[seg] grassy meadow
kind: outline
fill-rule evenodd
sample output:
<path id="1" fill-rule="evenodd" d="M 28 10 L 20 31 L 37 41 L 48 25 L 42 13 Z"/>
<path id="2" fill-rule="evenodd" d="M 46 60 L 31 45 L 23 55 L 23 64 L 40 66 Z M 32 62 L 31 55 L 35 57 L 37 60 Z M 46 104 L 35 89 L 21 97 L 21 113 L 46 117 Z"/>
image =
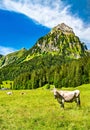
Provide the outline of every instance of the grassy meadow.
<path id="1" fill-rule="evenodd" d="M 88 85 L 83 85 L 78 87 L 75 89 L 79 89 L 81 92 L 81 106 L 79 109 L 74 102 L 72 103 L 65 103 L 65 107 L 64 109 L 60 108 L 60 106 L 57 101 L 58 100 L 55 100 L 52 91 L 51 93 L 51 89 L 40 88 L 35 90 L 12 90 L 13 94 L 12 95 L 8 95 L 5 93 L 11 90 L 0 90 L 0 130 L 90 130 L 90 84 L 86 84 Z M 68 90 L 72 90 L 76 88 L 74 88 L 67 88 Z M 25 92 L 25 94 L 21 95 L 21 92 Z M 65 89 L 65 88 L 61 88 L 64 89 Z"/>

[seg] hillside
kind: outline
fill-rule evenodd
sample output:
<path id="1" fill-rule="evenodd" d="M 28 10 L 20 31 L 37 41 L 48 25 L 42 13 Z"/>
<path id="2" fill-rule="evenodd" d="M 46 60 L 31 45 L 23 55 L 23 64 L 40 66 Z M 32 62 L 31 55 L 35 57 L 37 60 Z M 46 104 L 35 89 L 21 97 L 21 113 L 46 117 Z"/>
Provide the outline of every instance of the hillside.
<path id="1" fill-rule="evenodd" d="M 0 59 L 3 55 L 0 54 Z"/>
<path id="2" fill-rule="evenodd" d="M 21 57 L 22 57 L 22 56 L 27 50 L 24 48 L 21 49 L 21 50 L 11 53 L 5 56 L 0 56 L 1 57 L 0 60 L 0 67 L 3 67 L 12 63 L 16 61 Z"/>

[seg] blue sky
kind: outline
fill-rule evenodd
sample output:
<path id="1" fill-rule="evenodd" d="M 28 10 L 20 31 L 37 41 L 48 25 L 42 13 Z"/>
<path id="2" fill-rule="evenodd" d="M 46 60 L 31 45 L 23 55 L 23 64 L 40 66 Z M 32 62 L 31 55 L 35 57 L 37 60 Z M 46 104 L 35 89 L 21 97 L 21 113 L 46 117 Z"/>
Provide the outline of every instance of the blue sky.
<path id="1" fill-rule="evenodd" d="M 74 31 L 77 36 L 79 36 L 80 40 L 86 43 L 86 44 L 89 50 L 90 48 L 90 4 L 89 0 L 54 0 L 56 1 L 48 0 L 23 0 L 0 0 L 0 54 L 4 54 L 5 55 L 14 51 L 19 50 L 24 47 L 27 49 L 31 48 L 41 36 L 43 36 L 49 32 L 53 27 L 63 22 L 73 28 Z"/>

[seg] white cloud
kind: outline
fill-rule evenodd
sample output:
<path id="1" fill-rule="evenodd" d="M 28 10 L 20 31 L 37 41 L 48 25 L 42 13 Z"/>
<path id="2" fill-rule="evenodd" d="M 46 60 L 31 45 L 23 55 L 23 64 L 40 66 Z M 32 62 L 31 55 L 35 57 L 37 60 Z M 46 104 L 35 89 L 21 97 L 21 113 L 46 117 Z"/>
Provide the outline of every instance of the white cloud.
<path id="1" fill-rule="evenodd" d="M 15 51 L 17 51 L 15 49 L 7 47 L 1 46 L 0 47 L 0 54 L 5 55 L 6 55 Z"/>
<path id="2" fill-rule="evenodd" d="M 65 23 L 71 27 L 72 27 L 77 36 L 78 36 L 85 41 L 89 43 L 90 41 L 90 24 L 89 26 L 85 26 L 82 20 L 83 19 L 81 19 L 76 15 L 72 15 L 70 12 L 70 5 L 68 5 L 66 6 L 62 0 L 54 0 L 56 1 L 48 0 L 44 0 L 46 1 L 40 0 L 1 0 L 0 8 L 21 13 L 26 15 L 27 16 L 31 18 L 38 23 L 51 28 L 55 26 L 60 23 L 64 22 Z"/>

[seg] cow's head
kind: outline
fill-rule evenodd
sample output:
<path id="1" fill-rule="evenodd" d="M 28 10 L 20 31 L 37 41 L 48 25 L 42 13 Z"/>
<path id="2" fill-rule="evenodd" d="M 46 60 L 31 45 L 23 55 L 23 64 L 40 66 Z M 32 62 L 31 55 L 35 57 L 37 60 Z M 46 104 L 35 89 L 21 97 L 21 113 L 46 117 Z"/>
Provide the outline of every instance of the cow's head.
<path id="1" fill-rule="evenodd" d="M 55 99 L 59 97 L 59 94 L 56 88 L 53 89 Z"/>

